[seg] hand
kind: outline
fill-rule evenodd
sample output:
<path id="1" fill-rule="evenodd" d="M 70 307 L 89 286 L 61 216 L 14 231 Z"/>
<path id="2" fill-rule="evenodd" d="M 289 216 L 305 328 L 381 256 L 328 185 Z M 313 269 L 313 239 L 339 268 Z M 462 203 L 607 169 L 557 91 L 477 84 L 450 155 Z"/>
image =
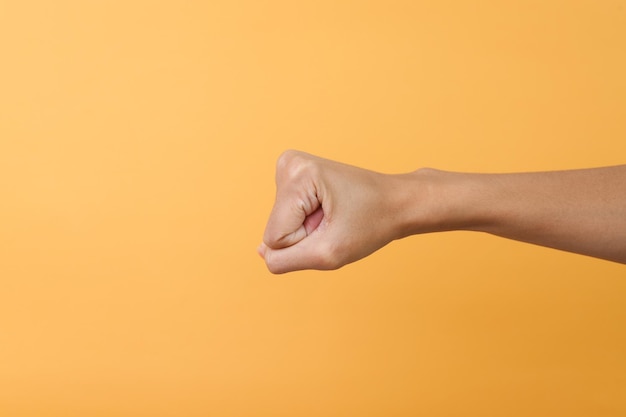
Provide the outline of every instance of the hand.
<path id="1" fill-rule="evenodd" d="M 280 273 L 305 269 L 335 269 L 366 256 L 403 234 L 402 207 L 401 196 L 406 194 L 406 188 L 401 176 L 382 174 L 324 159 L 296 151 L 286 151 L 278 160 L 276 174 L 276 200 L 265 230 L 263 241 L 258 250 L 272 273 Z"/>

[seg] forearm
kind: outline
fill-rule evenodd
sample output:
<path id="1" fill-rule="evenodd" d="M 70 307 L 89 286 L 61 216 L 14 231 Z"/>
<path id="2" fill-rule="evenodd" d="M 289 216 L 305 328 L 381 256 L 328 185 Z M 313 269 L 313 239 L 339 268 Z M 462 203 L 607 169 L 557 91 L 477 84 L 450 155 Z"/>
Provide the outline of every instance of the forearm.
<path id="1" fill-rule="evenodd" d="M 408 176 L 422 190 L 419 198 L 410 209 L 412 216 L 407 228 L 408 234 L 450 230 L 469 230 L 485 232 L 512 239 L 624 263 L 626 263 L 626 165 L 611 167 L 580 170 L 511 174 L 465 174 L 423 169 Z"/>

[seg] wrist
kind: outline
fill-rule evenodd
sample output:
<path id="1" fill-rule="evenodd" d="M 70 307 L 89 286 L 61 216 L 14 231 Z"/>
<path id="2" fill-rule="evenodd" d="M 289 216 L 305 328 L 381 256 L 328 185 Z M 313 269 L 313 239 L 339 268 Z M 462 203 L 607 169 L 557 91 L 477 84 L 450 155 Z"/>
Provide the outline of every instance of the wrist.
<path id="1" fill-rule="evenodd" d="M 430 168 L 421 168 L 413 172 L 401 176 L 405 182 L 404 193 L 400 205 L 402 213 L 398 234 L 399 238 L 415 234 L 459 230 L 484 230 L 495 220 L 493 200 L 490 196 L 493 192 L 493 185 L 489 185 L 491 176 L 483 174 L 471 174 L 443 171 Z"/>

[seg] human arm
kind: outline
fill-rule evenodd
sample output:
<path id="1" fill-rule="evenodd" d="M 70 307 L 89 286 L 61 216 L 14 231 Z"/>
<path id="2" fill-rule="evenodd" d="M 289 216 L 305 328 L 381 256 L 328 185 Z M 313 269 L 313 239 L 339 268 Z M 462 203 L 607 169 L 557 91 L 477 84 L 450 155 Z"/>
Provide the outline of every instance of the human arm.
<path id="1" fill-rule="evenodd" d="M 302 269 L 335 269 L 366 256 L 390 242 L 414 234 L 455 230 L 468 230 L 485 232 L 507 238 L 619 262 L 626 263 L 626 165 L 601 168 L 531 173 L 491 174 L 456 173 L 424 168 L 405 174 L 383 174 L 343 164 L 296 151 L 287 151 L 279 158 L 276 174 L 277 191 L 275 204 L 268 222 L 259 252 L 272 272 L 279 273 Z"/>

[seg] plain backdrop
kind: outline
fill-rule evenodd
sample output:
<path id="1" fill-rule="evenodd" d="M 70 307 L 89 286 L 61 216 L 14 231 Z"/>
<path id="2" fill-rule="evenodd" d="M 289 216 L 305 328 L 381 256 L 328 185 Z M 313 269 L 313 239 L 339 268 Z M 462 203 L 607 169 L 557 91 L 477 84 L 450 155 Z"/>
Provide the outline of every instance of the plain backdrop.
<path id="1" fill-rule="evenodd" d="M 25 1 L 0 1 L 0 415 L 9 417 L 184 416 L 254 417 L 295 416 L 465 416 L 626 416 L 626 268 L 622 265 L 477 234 L 456 232 L 412 237 L 394 243 L 362 261 L 335 272 L 302 272 L 278 277 L 270 275 L 256 253 L 274 197 L 274 163 L 282 150 L 293 148 L 384 172 L 407 172 L 423 166 L 470 172 L 504 172 L 578 168 L 626 163 L 626 2 L 622 0 L 452 1 L 253 1 L 249 0 L 165 1 Z"/>

